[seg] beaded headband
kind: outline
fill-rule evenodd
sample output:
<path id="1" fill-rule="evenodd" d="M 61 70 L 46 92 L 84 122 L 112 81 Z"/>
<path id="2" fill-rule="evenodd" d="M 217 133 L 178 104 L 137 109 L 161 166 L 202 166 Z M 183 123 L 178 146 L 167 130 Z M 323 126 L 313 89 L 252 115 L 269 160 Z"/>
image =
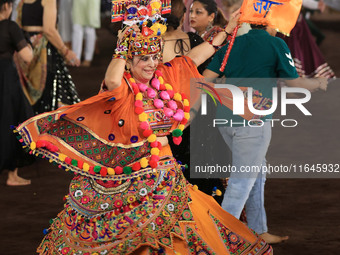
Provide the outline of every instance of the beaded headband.
<path id="1" fill-rule="evenodd" d="M 161 49 L 161 36 L 166 30 L 166 19 L 162 18 L 162 14 L 171 13 L 171 0 L 153 0 L 147 1 L 139 0 L 135 1 L 113 0 L 112 3 L 112 22 L 123 21 L 123 25 L 129 26 L 136 25 L 140 27 L 141 34 L 136 34 L 132 29 L 128 31 L 122 40 L 117 43 L 116 54 L 123 54 L 130 59 L 134 56 L 159 53 Z"/>

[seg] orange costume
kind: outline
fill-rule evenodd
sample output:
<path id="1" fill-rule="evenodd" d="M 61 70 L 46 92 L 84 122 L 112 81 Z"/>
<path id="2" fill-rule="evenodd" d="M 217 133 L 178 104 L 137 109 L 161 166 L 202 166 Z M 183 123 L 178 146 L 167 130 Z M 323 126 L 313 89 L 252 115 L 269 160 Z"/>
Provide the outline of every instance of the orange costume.
<path id="1" fill-rule="evenodd" d="M 60 167 L 74 172 L 75 176 L 71 182 L 65 206 L 52 223 L 38 250 L 39 254 L 81 254 L 85 255 L 104 254 L 236 254 L 271 254 L 272 248 L 242 223 L 222 209 L 213 198 L 201 192 L 187 182 L 183 176 L 181 167 L 173 157 L 168 145 L 163 147 L 157 144 L 160 159 L 155 167 L 139 167 L 149 160 L 155 143 L 144 136 L 136 110 L 136 96 L 131 86 L 130 80 L 125 75 L 120 86 L 112 91 L 106 91 L 75 105 L 63 107 L 58 110 L 36 116 L 16 128 L 22 138 L 21 142 L 30 148 L 31 152 L 38 156 L 47 158 L 57 163 Z M 187 57 L 179 57 L 166 64 L 160 64 L 157 70 L 162 74 L 161 85 L 166 83 L 166 89 L 173 88 L 174 96 L 183 93 L 177 102 L 178 108 L 183 109 L 188 106 L 183 92 L 188 93 L 190 77 L 201 78 L 192 60 Z M 163 137 L 182 125 L 185 121 L 177 121 L 164 115 L 164 108 L 158 109 L 152 103 L 159 95 L 152 99 L 143 97 L 143 108 L 153 133 Z"/>

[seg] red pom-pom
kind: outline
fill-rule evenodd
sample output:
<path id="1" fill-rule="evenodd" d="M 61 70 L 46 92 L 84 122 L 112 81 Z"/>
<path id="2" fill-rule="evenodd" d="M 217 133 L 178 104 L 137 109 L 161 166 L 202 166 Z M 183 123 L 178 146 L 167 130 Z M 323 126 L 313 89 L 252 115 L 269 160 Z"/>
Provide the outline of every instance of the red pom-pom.
<path id="1" fill-rule="evenodd" d="M 79 160 L 78 161 L 78 168 L 82 169 L 83 167 L 84 162 Z"/>
<path id="2" fill-rule="evenodd" d="M 148 130 L 143 131 L 143 135 L 144 137 L 148 137 L 152 134 L 152 130 L 150 129 L 146 129 Z"/>
<path id="3" fill-rule="evenodd" d="M 136 100 L 135 102 L 135 106 L 138 107 L 143 107 L 143 101 L 141 100 Z"/>
<path id="4" fill-rule="evenodd" d="M 181 122 L 179 123 L 184 125 L 189 121 L 187 119 L 183 118 Z"/>
<path id="5" fill-rule="evenodd" d="M 162 145 L 159 141 L 157 146 L 160 151 L 162 149 Z"/>
<path id="6" fill-rule="evenodd" d="M 141 169 L 141 166 L 139 162 L 137 162 L 132 165 L 132 169 L 133 171 L 137 171 Z"/>
<path id="7" fill-rule="evenodd" d="M 144 109 L 141 107 L 136 107 L 135 109 L 135 113 L 138 114 L 140 114 L 144 112 Z"/>
<path id="8" fill-rule="evenodd" d="M 149 123 L 146 121 L 144 121 L 140 123 L 140 128 L 144 130 L 148 129 L 149 127 Z"/>
<path id="9" fill-rule="evenodd" d="M 190 106 L 184 106 L 183 111 L 188 113 L 189 111 L 190 113 Z"/>
<path id="10" fill-rule="evenodd" d="M 150 160 L 149 163 L 150 167 L 152 168 L 156 168 L 158 164 L 157 165 L 157 161 Z"/>
<path id="11" fill-rule="evenodd" d="M 180 136 L 178 137 L 173 137 L 173 140 L 174 144 L 179 145 L 182 141 L 182 137 Z"/>
<path id="12" fill-rule="evenodd" d="M 160 70 L 156 70 L 155 73 L 155 75 L 159 76 L 157 77 L 163 76 L 162 72 Z"/>
<path id="13" fill-rule="evenodd" d="M 152 155 L 150 159 L 150 161 L 154 161 L 158 162 L 160 158 L 158 155 Z"/>
<path id="14" fill-rule="evenodd" d="M 94 172 L 94 167 L 92 166 L 90 166 L 89 173 L 93 175 L 97 174 Z"/>
<path id="15" fill-rule="evenodd" d="M 186 95 L 183 93 L 181 93 L 182 99 L 182 100 L 187 99 L 188 99 Z"/>
<path id="16" fill-rule="evenodd" d="M 172 90 L 167 90 L 168 95 L 169 93 L 170 98 L 173 98 L 174 96 L 174 91 Z"/>
<path id="17" fill-rule="evenodd" d="M 134 86 L 133 89 L 133 91 L 135 95 L 140 92 L 138 87 L 136 86 Z"/>
<path id="18" fill-rule="evenodd" d="M 107 168 L 103 167 L 102 167 L 100 171 L 101 176 L 106 176 L 107 174 Z"/>
<path id="19" fill-rule="evenodd" d="M 123 168 L 119 166 L 117 166 L 113 169 L 115 170 L 115 174 L 118 175 L 123 173 Z"/>
<path id="20" fill-rule="evenodd" d="M 47 146 L 46 145 L 46 141 L 44 140 L 38 140 L 36 143 L 36 147 L 39 148 Z"/>
<path id="21" fill-rule="evenodd" d="M 125 73 L 126 78 L 129 79 L 132 77 L 130 73 Z"/>
<path id="22" fill-rule="evenodd" d="M 160 142 L 156 141 L 154 142 L 152 142 L 151 145 L 152 148 L 158 147 L 158 143 Z"/>
<path id="23" fill-rule="evenodd" d="M 166 90 L 166 88 L 164 84 L 160 84 L 160 90 Z"/>
<path id="24" fill-rule="evenodd" d="M 65 163 L 70 164 L 71 164 L 72 159 L 68 157 L 65 158 Z"/>

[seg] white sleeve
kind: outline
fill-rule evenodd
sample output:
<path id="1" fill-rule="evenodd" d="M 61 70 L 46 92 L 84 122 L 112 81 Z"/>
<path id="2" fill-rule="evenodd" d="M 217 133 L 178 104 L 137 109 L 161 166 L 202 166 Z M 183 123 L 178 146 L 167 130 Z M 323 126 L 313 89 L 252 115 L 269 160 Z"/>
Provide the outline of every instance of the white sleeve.
<path id="1" fill-rule="evenodd" d="M 318 2 L 314 0 L 303 0 L 303 1 L 302 5 L 306 8 L 314 10 L 317 10 L 318 8 Z"/>

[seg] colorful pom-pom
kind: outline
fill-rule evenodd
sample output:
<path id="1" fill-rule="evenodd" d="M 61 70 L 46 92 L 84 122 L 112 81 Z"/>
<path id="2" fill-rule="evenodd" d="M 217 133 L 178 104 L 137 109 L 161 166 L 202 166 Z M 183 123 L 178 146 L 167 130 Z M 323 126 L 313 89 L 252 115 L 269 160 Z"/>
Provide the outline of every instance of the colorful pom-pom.
<path id="1" fill-rule="evenodd" d="M 88 172 L 90 168 L 89 164 L 85 163 L 83 165 L 83 170 L 87 172 Z"/>
<path id="2" fill-rule="evenodd" d="M 159 90 L 160 86 L 160 82 L 161 83 L 159 79 L 153 78 L 151 81 L 151 86 L 158 90 Z"/>
<path id="3" fill-rule="evenodd" d="M 143 96 L 142 93 L 137 93 L 135 97 L 136 100 L 143 100 Z"/>
<path id="4" fill-rule="evenodd" d="M 164 106 L 164 105 L 163 101 L 159 99 L 155 99 L 154 102 L 155 107 L 158 109 L 165 107 Z"/>
<path id="5" fill-rule="evenodd" d="M 148 162 L 147 157 L 146 159 L 145 157 L 141 159 L 140 162 L 142 168 L 146 168 L 148 166 Z"/>
<path id="6" fill-rule="evenodd" d="M 182 137 L 180 136 L 178 137 L 173 137 L 173 140 L 174 144 L 179 145 L 182 141 Z"/>
<path id="7" fill-rule="evenodd" d="M 132 172 L 132 168 L 129 166 L 125 166 L 123 169 L 124 174 L 130 175 Z"/>
<path id="8" fill-rule="evenodd" d="M 31 142 L 30 147 L 31 150 L 35 150 L 36 148 L 36 143 L 35 142 Z"/>
<path id="9" fill-rule="evenodd" d="M 152 130 L 150 129 L 145 130 L 143 131 L 143 135 L 144 137 L 148 137 L 152 134 Z"/>
<path id="10" fill-rule="evenodd" d="M 140 162 L 135 162 L 132 166 L 132 170 L 135 171 L 137 171 L 141 169 L 141 165 Z"/>
<path id="11" fill-rule="evenodd" d="M 94 171 L 95 173 L 99 173 L 101 169 L 101 167 L 99 166 L 94 166 Z"/>
<path id="12" fill-rule="evenodd" d="M 151 154 L 154 155 L 159 155 L 160 151 L 158 148 L 152 148 L 151 150 Z"/>
<path id="13" fill-rule="evenodd" d="M 175 93 L 174 96 L 174 100 L 179 101 L 183 100 L 182 99 L 182 97 L 179 93 Z"/>
<path id="14" fill-rule="evenodd" d="M 140 123 L 140 128 L 144 130 L 148 129 L 149 127 L 149 123 L 146 121 Z"/>
<path id="15" fill-rule="evenodd" d="M 123 168 L 119 166 L 116 166 L 114 170 L 117 175 L 119 175 L 123 173 Z"/>
<path id="16" fill-rule="evenodd" d="M 113 168 L 107 168 L 107 171 L 109 175 L 115 175 L 115 172 Z"/>
<path id="17" fill-rule="evenodd" d="M 144 112 L 138 115 L 139 119 L 139 121 L 141 121 L 142 122 L 147 120 L 147 114 Z"/>
<path id="18" fill-rule="evenodd" d="M 136 100 L 135 103 L 134 103 L 136 107 L 143 107 L 143 101 L 141 100 Z"/>
<path id="19" fill-rule="evenodd" d="M 101 176 L 106 176 L 108 172 L 107 168 L 103 167 L 102 167 L 100 171 Z"/>
<path id="20" fill-rule="evenodd" d="M 156 141 L 157 137 L 155 134 L 151 134 L 150 137 L 149 135 L 147 139 L 149 143 L 151 143 L 155 141 Z"/>
<path id="21" fill-rule="evenodd" d="M 180 129 L 177 129 L 173 130 L 172 134 L 174 137 L 178 137 L 182 135 L 183 133 Z"/>

